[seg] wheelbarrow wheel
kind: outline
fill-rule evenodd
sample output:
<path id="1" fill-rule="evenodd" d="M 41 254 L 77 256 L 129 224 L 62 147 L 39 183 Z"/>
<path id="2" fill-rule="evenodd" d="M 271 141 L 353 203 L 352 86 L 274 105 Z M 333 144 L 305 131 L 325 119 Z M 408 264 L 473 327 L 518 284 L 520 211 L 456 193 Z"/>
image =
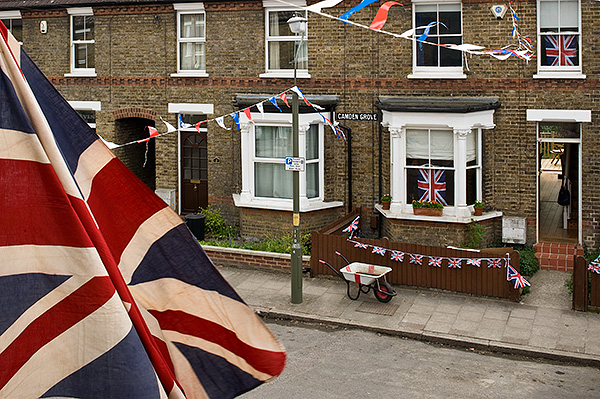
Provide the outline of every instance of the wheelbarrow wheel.
<path id="1" fill-rule="evenodd" d="M 379 284 L 379 289 L 378 291 L 375 287 L 374 291 L 374 295 L 377 300 L 381 302 L 386 303 L 388 302 L 392 299 L 393 295 L 389 295 L 385 293 L 392 293 L 394 292 L 390 284 L 385 281 L 380 281 Z"/>

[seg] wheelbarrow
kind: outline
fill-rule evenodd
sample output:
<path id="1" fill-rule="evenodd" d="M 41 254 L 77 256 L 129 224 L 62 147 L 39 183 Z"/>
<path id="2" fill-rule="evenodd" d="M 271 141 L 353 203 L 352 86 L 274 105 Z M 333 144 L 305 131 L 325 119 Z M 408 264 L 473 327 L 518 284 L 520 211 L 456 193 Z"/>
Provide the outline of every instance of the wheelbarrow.
<path id="1" fill-rule="evenodd" d="M 319 260 L 319 262 L 326 265 L 347 284 L 347 295 L 352 300 L 357 300 L 362 292 L 367 294 L 372 289 L 376 299 L 381 302 L 386 303 L 390 301 L 397 294 L 386 280 L 386 274 L 393 270 L 389 267 L 368 264 L 360 262 L 349 262 L 339 251 L 334 252 L 341 257 L 347 264 L 338 271 L 324 260 Z M 351 293 L 351 282 L 358 283 L 358 291 L 354 297 Z"/>

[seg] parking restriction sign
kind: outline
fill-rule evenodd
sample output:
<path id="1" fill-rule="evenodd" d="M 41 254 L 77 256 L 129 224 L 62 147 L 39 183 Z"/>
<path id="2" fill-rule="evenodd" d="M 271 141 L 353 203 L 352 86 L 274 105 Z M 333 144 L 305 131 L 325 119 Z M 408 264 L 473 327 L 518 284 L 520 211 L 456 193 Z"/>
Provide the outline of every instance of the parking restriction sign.
<path id="1" fill-rule="evenodd" d="M 285 170 L 288 171 L 297 171 L 304 172 L 305 168 L 305 158 L 301 157 L 286 157 L 285 160 Z"/>

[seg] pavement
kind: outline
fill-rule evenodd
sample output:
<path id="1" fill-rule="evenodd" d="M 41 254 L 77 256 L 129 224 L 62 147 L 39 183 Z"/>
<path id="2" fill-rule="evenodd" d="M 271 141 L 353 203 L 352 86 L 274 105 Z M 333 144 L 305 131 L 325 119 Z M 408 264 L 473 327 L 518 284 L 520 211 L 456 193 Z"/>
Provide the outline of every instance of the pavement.
<path id="1" fill-rule="evenodd" d="M 362 329 L 429 342 L 486 351 L 532 357 L 596 367 L 600 367 L 600 314 L 589 312 L 579 312 L 571 310 L 570 296 L 564 283 L 570 274 L 562 272 L 539 271 L 531 279 L 531 292 L 523 297 L 519 303 L 501 299 L 474 296 L 444 291 L 392 285 L 398 294 L 388 303 L 377 302 L 372 292 L 361 294 L 357 300 L 348 299 L 346 284 L 339 277 L 303 277 L 303 301 L 299 304 L 291 304 L 291 281 L 289 272 L 268 269 L 216 266 L 247 304 L 265 318 L 284 319 Z M 357 289 L 353 282 L 351 288 Z"/>

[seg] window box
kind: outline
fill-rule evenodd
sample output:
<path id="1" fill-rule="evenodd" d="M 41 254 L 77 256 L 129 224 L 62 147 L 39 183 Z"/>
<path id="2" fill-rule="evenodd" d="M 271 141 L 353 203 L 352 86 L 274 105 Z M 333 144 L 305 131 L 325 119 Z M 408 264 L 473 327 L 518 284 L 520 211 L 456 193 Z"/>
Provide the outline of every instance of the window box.
<path id="1" fill-rule="evenodd" d="M 413 211 L 414 215 L 429 216 L 433 216 L 437 217 L 442 216 L 443 212 L 443 208 L 417 208 L 413 207 Z"/>

